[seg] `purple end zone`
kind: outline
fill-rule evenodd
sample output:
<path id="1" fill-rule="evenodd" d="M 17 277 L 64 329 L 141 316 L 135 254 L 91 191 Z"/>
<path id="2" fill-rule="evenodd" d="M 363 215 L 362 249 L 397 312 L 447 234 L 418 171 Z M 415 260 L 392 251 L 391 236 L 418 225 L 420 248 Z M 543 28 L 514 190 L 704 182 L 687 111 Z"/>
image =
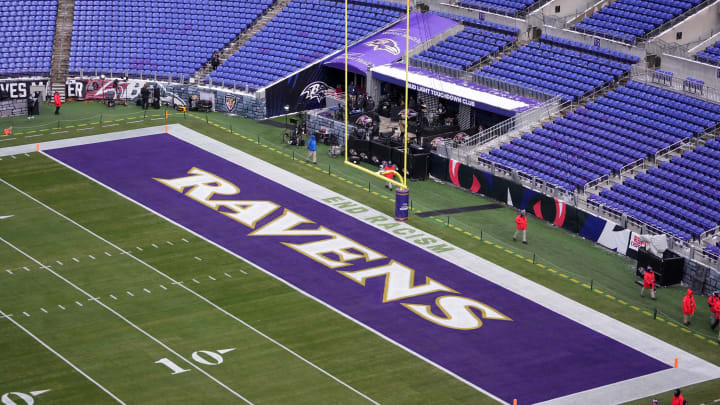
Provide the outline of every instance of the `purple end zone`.
<path id="1" fill-rule="evenodd" d="M 509 402 L 515 397 L 522 403 L 539 402 L 667 369 L 669 366 L 543 307 L 530 300 L 471 273 L 420 248 L 215 155 L 168 135 L 154 135 L 144 137 L 51 150 L 48 154 L 119 192 L 255 263 L 280 278 L 483 389 Z M 280 243 L 309 243 L 308 237 L 248 236 L 251 229 L 154 180 L 184 177 L 193 166 L 208 171 L 237 185 L 241 191 L 237 196 L 222 199 L 269 200 L 387 256 L 401 263 L 415 270 L 415 283 L 420 284 L 428 276 L 468 297 L 487 304 L 508 316 L 512 321 L 485 319 L 481 328 L 466 331 L 446 328 L 423 319 L 403 306 L 399 302 L 433 305 L 435 298 L 449 293 L 433 293 L 382 304 L 384 277 L 369 278 L 365 287 Z M 340 270 L 352 271 L 378 266 L 361 260 Z M 283 213 L 280 209 L 256 224 L 257 229 Z M 442 315 L 434 305 L 433 313 Z"/>

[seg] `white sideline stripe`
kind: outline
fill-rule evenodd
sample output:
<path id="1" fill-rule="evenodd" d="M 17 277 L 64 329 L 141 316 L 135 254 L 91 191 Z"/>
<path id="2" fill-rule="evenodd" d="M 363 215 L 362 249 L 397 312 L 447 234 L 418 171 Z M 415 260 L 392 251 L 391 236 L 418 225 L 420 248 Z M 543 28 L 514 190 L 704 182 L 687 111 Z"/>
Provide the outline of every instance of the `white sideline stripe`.
<path id="1" fill-rule="evenodd" d="M 39 343 L 49 351 L 62 360 L 68 365 L 111 397 L 118 403 L 124 405 L 126 404 L 115 395 L 99 383 L 76 366 L 71 362 L 40 339 L 23 326 L 0 310 L 0 315 L 3 316 Z M 24 312 L 25 316 L 30 316 Z"/>
<path id="2" fill-rule="evenodd" d="M 370 402 L 377 405 L 381 405 L 365 394 L 359 391 L 289 348 L 216 304 L 173 278 L 133 255 L 129 254 L 128 256 L 164 277 L 226 315 L 274 344 L 313 368 Z M 84 173 L 68 165 L 41 151 L 44 156 L 62 165 L 135 204 L 142 207 L 175 225 L 242 260 L 248 261 L 224 247 L 209 240 L 195 232 L 175 222 L 153 210 L 133 200 L 114 189 L 96 180 Z M 0 178 L 0 181 L 30 199 L 102 241 L 116 249 L 122 251 L 121 248 L 68 217 L 50 207 Z M 392 342 L 383 335 L 334 308 L 290 284 L 268 271 L 263 269 L 264 272 L 303 294 L 308 297 L 321 303 L 350 320 L 357 322 L 385 339 Z M 452 375 L 478 389 L 482 392 L 503 403 L 503 401 L 456 375 Z M 406 348 L 404 349 L 418 356 L 418 354 Z M 258 268 L 262 269 L 254 263 L 247 261 Z"/>
<path id="3" fill-rule="evenodd" d="M 48 269 L 48 271 L 81 293 L 89 297 L 89 301 L 94 301 L 108 311 L 142 334 L 149 338 L 172 354 L 179 358 L 198 371 L 209 378 L 228 391 L 248 404 L 253 405 L 250 401 L 202 369 L 197 366 L 165 344 L 111 308 L 89 293 L 54 271 Z M 0 236 L 0 241 L 6 244 L 29 259 L 42 266 L 42 263 L 28 254 L 4 239 Z M 5 181 L 0 178 L 0 181 Z"/>

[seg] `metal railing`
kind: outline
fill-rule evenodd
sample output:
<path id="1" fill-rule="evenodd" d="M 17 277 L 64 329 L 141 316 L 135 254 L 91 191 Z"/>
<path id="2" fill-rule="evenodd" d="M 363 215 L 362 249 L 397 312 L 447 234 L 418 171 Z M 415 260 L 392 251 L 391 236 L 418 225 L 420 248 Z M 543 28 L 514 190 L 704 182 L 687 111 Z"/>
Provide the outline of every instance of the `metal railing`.
<path id="1" fill-rule="evenodd" d="M 436 73 L 442 74 L 446 76 L 463 80 L 480 85 L 518 95 L 524 97 L 542 101 L 546 101 L 552 99 L 554 95 L 532 89 L 519 85 L 498 80 L 486 78 L 474 75 L 474 72 L 466 71 L 452 68 L 431 62 L 423 61 L 411 58 L 410 65 L 417 67 Z"/>
<path id="2" fill-rule="evenodd" d="M 640 82 L 662 88 L 668 88 L 677 92 L 693 97 L 706 100 L 715 103 L 715 104 L 720 103 L 720 90 L 706 85 L 702 86 L 701 92 L 695 91 L 689 91 L 685 84 L 685 79 L 675 78 L 672 80 L 667 80 L 662 83 L 658 82 L 654 74 L 655 70 L 648 69 L 634 64 L 631 71 L 631 79 Z"/>
<path id="3" fill-rule="evenodd" d="M 638 38 L 637 41 L 646 41 L 651 38 L 657 35 L 674 26 L 682 21 L 698 12 L 712 3 L 717 0 L 705 0 L 700 3 L 689 9 L 672 19 L 662 24 L 661 25 Z"/>
<path id="4" fill-rule="evenodd" d="M 561 96 L 556 97 L 534 108 L 518 114 L 510 118 L 480 132 L 468 138 L 459 145 L 460 147 L 473 148 L 488 142 L 512 131 L 522 131 L 545 119 L 549 119 L 561 111 L 566 104 L 560 104 Z"/>

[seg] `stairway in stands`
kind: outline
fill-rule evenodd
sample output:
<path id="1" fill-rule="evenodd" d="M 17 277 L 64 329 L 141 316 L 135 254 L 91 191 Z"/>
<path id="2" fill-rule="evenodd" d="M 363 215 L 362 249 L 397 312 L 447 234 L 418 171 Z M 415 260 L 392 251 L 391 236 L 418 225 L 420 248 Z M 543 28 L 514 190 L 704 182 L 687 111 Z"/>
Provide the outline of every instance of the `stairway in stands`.
<path id="1" fill-rule="evenodd" d="M 257 19 L 243 32 L 234 40 L 219 51 L 221 64 L 223 63 L 246 43 L 250 39 L 264 27 L 276 16 L 280 13 L 283 9 L 291 0 L 277 0 Z M 212 71 L 212 66 L 209 60 L 203 67 L 196 72 L 193 76 L 197 83 L 202 83 L 205 79 Z"/>
<path id="2" fill-rule="evenodd" d="M 65 85 L 68 74 L 69 59 L 72 36 L 74 14 L 75 0 L 58 0 L 58 11 L 57 9 L 51 68 L 51 95 L 56 91 L 61 95 L 61 100 L 65 103 Z"/>

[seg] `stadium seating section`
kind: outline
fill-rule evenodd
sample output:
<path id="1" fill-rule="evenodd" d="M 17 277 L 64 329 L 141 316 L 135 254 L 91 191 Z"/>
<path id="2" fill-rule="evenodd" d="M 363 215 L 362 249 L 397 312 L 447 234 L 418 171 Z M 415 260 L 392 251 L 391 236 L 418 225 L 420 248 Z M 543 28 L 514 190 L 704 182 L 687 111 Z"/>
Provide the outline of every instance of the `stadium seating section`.
<path id="1" fill-rule="evenodd" d="M 619 78 L 630 70 L 630 64 L 638 62 L 637 57 L 610 50 L 551 36 L 543 35 L 539 42 L 531 42 L 474 74 L 478 76 L 514 83 L 549 94 L 560 95 L 563 100 L 575 100 Z"/>
<path id="2" fill-rule="evenodd" d="M 519 33 L 519 29 L 505 25 L 491 22 L 472 17 L 462 16 L 446 12 L 430 10 L 427 12 L 437 15 L 463 23 L 466 26 L 473 26 L 479 28 L 517 37 Z"/>
<path id="3" fill-rule="evenodd" d="M 704 50 L 697 53 L 696 58 L 698 61 L 715 65 L 720 65 L 720 41 L 710 46 Z"/>
<path id="4" fill-rule="evenodd" d="M 50 72 L 57 6 L 57 0 L 0 0 L 0 20 L 2 24 L 0 35 L 0 76 L 47 76 Z"/>
<path id="5" fill-rule="evenodd" d="M 591 196 L 592 199 L 615 210 L 623 212 L 684 240 L 698 237 L 703 232 L 716 227 L 720 221 L 720 207 L 716 204 L 720 197 L 720 142 L 712 139 L 704 145 L 649 170 L 610 188 L 604 190 L 598 195 Z M 706 121 L 709 117 L 716 125 L 720 120 L 720 106 L 676 94 L 671 98 L 663 99 L 680 113 L 675 116 L 686 116 L 695 120 L 696 124 L 703 125 L 701 117 Z"/>
<path id="6" fill-rule="evenodd" d="M 709 252 L 716 256 L 720 256 L 720 246 L 711 244 L 709 244 L 705 247 L 704 251 Z"/>
<path id="7" fill-rule="evenodd" d="M 720 198 L 720 142 L 713 140 L 693 151 L 649 169 L 646 173 L 639 174 L 633 179 L 628 179 L 622 184 L 617 184 L 591 197 L 596 201 L 641 220 L 665 232 L 685 240 L 698 237 L 702 232 L 715 228 L 720 222 L 720 208 L 717 203 Z"/>
<path id="8" fill-rule="evenodd" d="M 342 47 L 344 43 L 344 2 L 337 0 L 293 0 L 286 8 L 215 71 L 211 75 L 214 84 L 223 84 L 227 87 L 243 87 L 247 86 L 251 89 L 261 88 Z M 348 41 L 352 42 L 387 25 L 403 16 L 405 10 L 403 5 L 376 0 L 349 2 L 349 16 Z"/>
<path id="9" fill-rule="evenodd" d="M 600 36 L 611 39 L 628 43 L 634 43 L 638 39 L 664 23 L 678 16 L 701 2 L 701 0 L 689 0 L 685 1 L 669 0 L 616 0 L 598 12 L 576 24 L 574 30 Z"/>
<path id="10" fill-rule="evenodd" d="M 413 56 L 412 59 L 425 62 L 431 62 L 438 65 L 449 67 L 455 69 L 464 70 L 488 56 L 496 53 L 518 38 L 515 36 L 476 27 L 468 27 L 454 35 L 422 52 L 418 55 Z"/>
<path id="11" fill-rule="evenodd" d="M 73 34 L 69 65 L 69 73 L 87 72 L 110 73 L 128 72 L 131 77 L 140 75 L 166 77 L 170 74 L 175 77 L 192 74 L 210 59 L 214 51 L 222 49 L 265 11 L 272 4 L 272 0 L 215 0 L 211 1 L 193 0 L 164 0 L 152 1 L 130 0 L 76 0 L 75 6 Z"/>
<path id="12" fill-rule="evenodd" d="M 537 177 L 568 190 L 574 190 L 593 180 L 620 170 L 623 166 L 656 153 L 662 149 L 714 127 L 720 122 L 720 106 L 662 89 L 631 81 L 626 85 L 567 115 L 534 131 L 492 150 L 489 154 L 484 154 L 483 158 Z"/>
<path id="13" fill-rule="evenodd" d="M 499 14 L 515 16 L 531 6 L 540 0 L 461 0 L 460 3 L 461 6 L 483 10 Z"/>

